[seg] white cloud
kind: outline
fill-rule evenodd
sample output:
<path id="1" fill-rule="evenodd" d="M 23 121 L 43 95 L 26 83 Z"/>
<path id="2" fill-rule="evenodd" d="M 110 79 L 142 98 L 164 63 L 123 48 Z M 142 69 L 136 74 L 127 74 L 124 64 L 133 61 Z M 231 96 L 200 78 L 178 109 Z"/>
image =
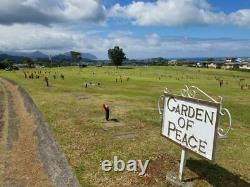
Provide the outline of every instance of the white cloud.
<path id="1" fill-rule="evenodd" d="M 101 37 L 93 31 L 83 32 L 74 30 L 57 25 L 53 25 L 50 27 L 40 25 L 26 24 L 23 25 L 19 24 L 15 24 L 10 26 L 0 25 L 0 51 L 30 51 L 39 50 L 46 53 L 57 53 L 66 52 L 71 50 L 75 50 L 83 52 L 90 52 L 101 58 L 107 58 L 107 51 L 108 49 L 117 45 L 123 48 L 129 58 L 146 58 L 163 56 L 161 57 L 175 57 L 218 56 L 245 56 L 249 55 L 250 47 L 250 39 L 243 40 L 226 38 L 224 39 L 204 39 L 181 37 L 162 37 L 155 33 L 139 37 L 135 37 L 131 31 L 121 32 L 123 31 L 114 31 L 113 33 L 109 33 L 106 37 Z"/>
<path id="2" fill-rule="evenodd" d="M 250 27 L 250 9 L 242 9 L 230 14 L 229 16 L 231 23 L 235 23 L 233 24 L 243 27 Z"/>
<path id="3" fill-rule="evenodd" d="M 127 5 L 122 6 L 118 4 L 113 5 L 108 11 L 104 6 L 101 0 L 0 0 L 0 24 L 8 25 L 18 23 L 22 24 L 25 23 L 34 23 L 48 25 L 55 23 L 60 23 L 69 22 L 74 23 L 75 21 L 86 22 L 92 22 L 96 23 L 105 21 L 107 13 L 109 17 L 118 17 L 120 22 L 122 18 L 126 18 L 130 20 L 135 24 L 143 26 L 155 26 L 155 25 L 172 27 L 181 26 L 224 25 L 235 25 L 243 27 L 250 27 L 250 9 L 243 9 L 227 14 L 222 11 L 214 11 L 213 7 L 208 2 L 208 0 L 157 0 L 153 2 L 134 1 Z"/>
<path id="4" fill-rule="evenodd" d="M 105 18 L 105 8 L 99 0 L 10 0 L 0 0 L 0 24 L 26 23 L 38 23 L 47 25 L 52 23 L 70 21 L 95 21 L 93 22 L 103 21 Z"/>
<path id="5" fill-rule="evenodd" d="M 95 19 L 97 15 L 98 16 L 99 13 L 104 14 L 104 8 L 100 3 L 99 1 L 95 0 L 55 0 L 51 2 L 51 1 L 46 0 L 40 1 L 42 0 L 27 0 L 22 3 L 25 6 L 29 6 L 38 10 L 44 13 L 44 14 L 51 15 L 57 17 L 59 17 L 70 20 L 79 20 L 84 19 L 82 20 Z"/>
<path id="6" fill-rule="evenodd" d="M 30 51 L 39 50 L 46 53 L 59 53 L 66 52 L 71 50 L 75 50 L 83 52 L 90 52 L 98 55 L 99 56 L 105 56 L 108 48 L 111 47 L 109 40 L 107 39 L 100 38 L 94 35 L 68 28 L 64 26 L 56 25 L 52 25 L 49 27 L 41 25 L 27 24 L 15 24 L 11 25 L 0 25 L 0 51 Z"/>
<path id="7" fill-rule="evenodd" d="M 56 49 L 61 50 L 67 46 L 67 47 L 71 47 L 75 45 L 73 42 L 73 36 L 69 34 L 66 30 L 58 28 L 44 27 L 45 26 L 35 25 L 31 25 L 27 24 L 23 25 L 19 25 L 15 24 L 16 25 L 6 26 L 0 26 L 0 39 L 1 41 L 0 46 L 0 50 L 4 51 L 13 50 L 25 50 L 40 49 L 44 49 L 44 50 L 56 48 Z"/>
<path id="8" fill-rule="evenodd" d="M 179 37 L 170 37 L 164 38 L 154 33 L 140 38 L 136 38 L 132 36 L 126 36 L 118 38 L 113 38 L 108 42 L 112 45 L 119 45 L 124 49 L 127 54 L 128 58 L 140 58 L 163 57 L 202 57 L 216 56 L 220 57 L 227 56 L 245 56 L 249 55 L 250 47 L 250 39 L 243 40 L 233 39 L 228 38 L 206 39 L 195 38 Z"/>
<path id="9" fill-rule="evenodd" d="M 158 34 L 154 33 L 150 35 L 149 35 L 146 37 L 147 41 L 148 44 L 152 46 L 161 46 L 161 40 Z"/>
<path id="10" fill-rule="evenodd" d="M 135 1 L 130 4 L 125 6 L 121 6 L 120 4 L 116 4 L 110 9 L 109 14 L 110 17 L 128 18 L 133 20 L 133 23 L 138 25 L 145 26 L 152 26 L 156 25 L 165 26 L 189 26 L 212 25 L 232 25 L 245 26 L 249 27 L 250 19 L 250 9 L 240 10 L 236 12 L 229 14 L 222 12 L 218 12 L 214 11 L 210 4 L 209 4 L 207 0 L 158 0 L 155 2 L 151 2 Z"/>

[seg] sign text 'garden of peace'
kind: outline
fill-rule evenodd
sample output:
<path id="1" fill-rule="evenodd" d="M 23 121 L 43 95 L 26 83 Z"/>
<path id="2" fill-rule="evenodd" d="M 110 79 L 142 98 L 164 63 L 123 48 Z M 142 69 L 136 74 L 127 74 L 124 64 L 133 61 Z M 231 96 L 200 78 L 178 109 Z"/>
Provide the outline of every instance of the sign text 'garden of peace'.
<path id="1" fill-rule="evenodd" d="M 209 160 L 214 160 L 214 153 L 216 138 L 217 129 L 220 104 L 201 100 L 183 97 L 165 93 L 164 102 L 164 108 L 163 121 L 162 134 L 171 140 L 180 145 L 186 149 L 190 150 Z"/>

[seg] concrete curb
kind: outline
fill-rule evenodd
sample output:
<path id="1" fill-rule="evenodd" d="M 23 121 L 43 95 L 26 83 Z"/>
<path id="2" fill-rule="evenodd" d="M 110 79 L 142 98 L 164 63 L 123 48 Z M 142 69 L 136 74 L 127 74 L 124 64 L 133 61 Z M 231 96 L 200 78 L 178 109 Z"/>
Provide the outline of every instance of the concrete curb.
<path id="1" fill-rule="evenodd" d="M 48 127 L 48 124 L 43 117 L 42 113 L 38 109 L 33 100 L 26 91 L 25 89 L 18 85 L 15 81 L 4 78 L 4 79 L 13 84 L 17 86 L 21 94 L 24 99 L 24 103 L 27 111 L 33 115 L 36 122 L 37 127 L 36 131 L 36 135 L 38 138 L 38 149 L 39 157 L 44 166 L 44 168 L 53 184 L 57 187 L 80 187 L 79 181 L 77 179 L 68 163 L 68 162 L 63 152 L 59 148 L 58 144 L 54 140 L 53 136 Z"/>

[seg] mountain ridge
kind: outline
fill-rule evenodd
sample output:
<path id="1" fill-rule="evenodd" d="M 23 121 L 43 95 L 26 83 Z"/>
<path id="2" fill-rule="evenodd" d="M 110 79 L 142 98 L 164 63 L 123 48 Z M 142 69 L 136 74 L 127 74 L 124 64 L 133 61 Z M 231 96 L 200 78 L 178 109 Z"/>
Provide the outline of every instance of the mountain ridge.
<path id="1" fill-rule="evenodd" d="M 30 52 L 22 52 L 4 51 L 0 51 L 0 55 L 4 55 L 11 56 L 16 58 L 20 57 L 21 58 L 25 57 L 32 58 L 34 60 L 44 59 L 49 60 L 50 56 L 43 53 L 42 52 L 37 50 L 38 51 Z M 63 60 L 71 60 L 71 57 L 70 52 L 64 52 L 66 53 L 57 54 L 52 56 L 52 59 L 58 60 L 62 59 Z M 81 53 L 81 55 L 82 59 L 95 60 L 99 59 L 94 55 L 90 53 Z"/>

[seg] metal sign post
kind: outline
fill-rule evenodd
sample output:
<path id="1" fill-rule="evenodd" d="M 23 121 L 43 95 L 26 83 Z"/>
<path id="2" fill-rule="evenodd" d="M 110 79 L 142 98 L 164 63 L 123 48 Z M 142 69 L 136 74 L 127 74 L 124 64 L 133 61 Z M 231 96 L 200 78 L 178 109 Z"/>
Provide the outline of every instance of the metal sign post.
<path id="1" fill-rule="evenodd" d="M 187 155 L 187 151 L 184 149 L 182 149 L 181 156 L 180 166 L 179 171 L 179 180 L 182 181 L 183 181 L 184 171 L 186 163 Z"/>
<path id="2" fill-rule="evenodd" d="M 185 167 L 188 151 L 190 151 L 208 160 L 213 161 L 214 159 L 216 143 L 217 137 L 221 138 L 225 138 L 231 129 L 232 122 L 230 113 L 228 109 L 222 107 L 222 97 L 219 97 L 219 101 L 213 98 L 203 91 L 197 87 L 193 86 L 190 87 L 186 86 L 186 88 L 181 91 L 181 95 L 177 95 L 170 93 L 167 89 L 164 91 L 164 95 L 160 96 L 158 103 L 158 109 L 163 118 L 162 135 L 174 143 L 182 147 L 180 166 L 179 171 L 179 175 L 178 177 L 179 181 L 183 181 Z M 218 127 L 219 121 L 219 117 L 224 115 L 228 115 L 229 121 L 229 126 L 225 132 L 224 129 Z M 161 105 L 162 100 L 164 104 L 164 109 L 162 113 L 161 109 Z M 196 98 L 199 93 L 202 99 Z M 206 100 L 203 99 L 205 96 Z"/>

